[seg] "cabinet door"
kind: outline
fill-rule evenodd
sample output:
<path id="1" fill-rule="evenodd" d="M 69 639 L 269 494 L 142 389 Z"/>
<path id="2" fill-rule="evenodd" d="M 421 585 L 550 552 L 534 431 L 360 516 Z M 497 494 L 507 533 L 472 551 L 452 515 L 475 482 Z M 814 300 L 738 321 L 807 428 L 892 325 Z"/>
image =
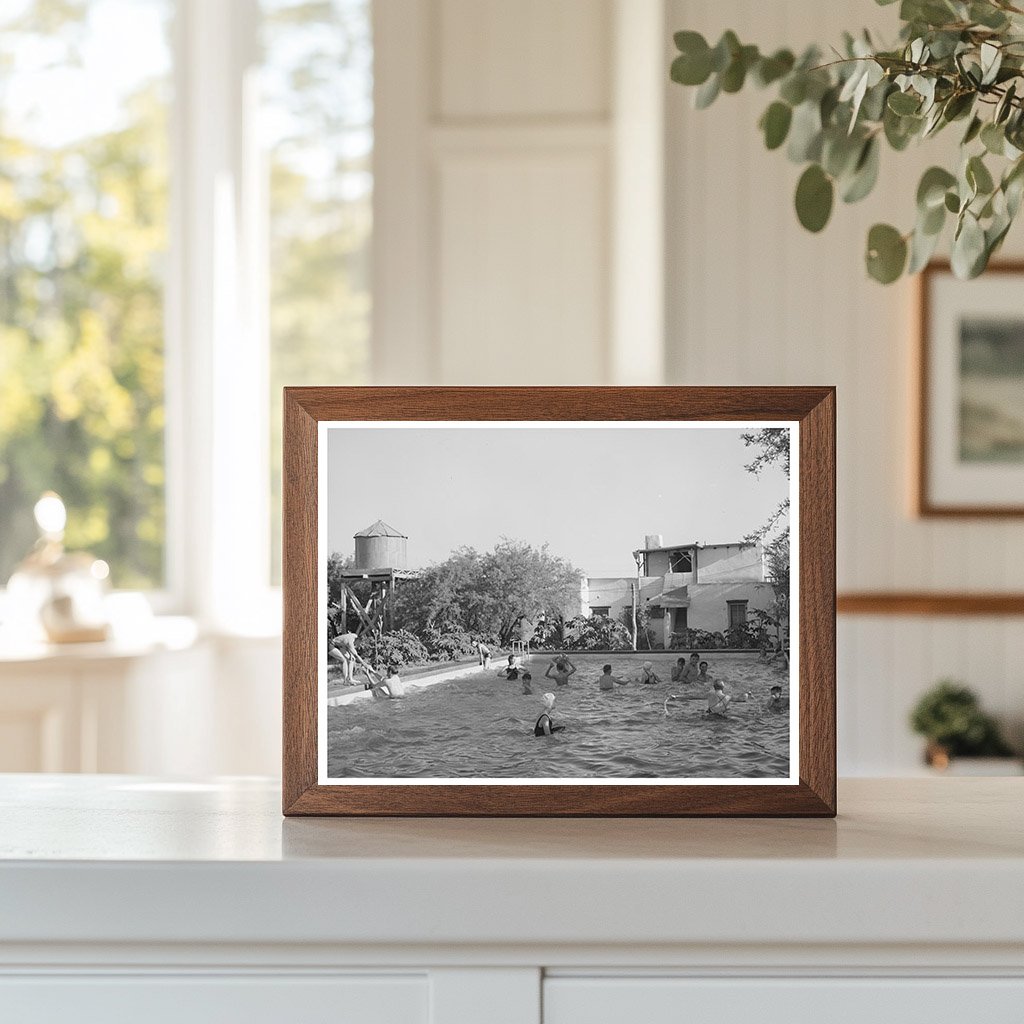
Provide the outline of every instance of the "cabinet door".
<path id="1" fill-rule="evenodd" d="M 972 1020 L 993 1024 L 1020 1024 L 1024 1019 L 1024 978 L 901 979 L 797 978 L 791 979 L 611 978 L 552 977 L 544 985 L 544 1024 L 718 1024 L 732 1024 L 747 1020 L 763 1024 L 792 1024 L 796 1021 L 812 1021 L 816 1024 L 957 1024 Z"/>
<path id="2" fill-rule="evenodd" d="M 428 1024 L 428 984 L 426 976 L 263 976 L 254 975 L 212 976 L 203 974 L 178 976 L 9 977 L 0 979 L 0 1020 L 20 1024 L 53 1024 L 59 1020 L 82 1024 L 244 1024 Z"/>

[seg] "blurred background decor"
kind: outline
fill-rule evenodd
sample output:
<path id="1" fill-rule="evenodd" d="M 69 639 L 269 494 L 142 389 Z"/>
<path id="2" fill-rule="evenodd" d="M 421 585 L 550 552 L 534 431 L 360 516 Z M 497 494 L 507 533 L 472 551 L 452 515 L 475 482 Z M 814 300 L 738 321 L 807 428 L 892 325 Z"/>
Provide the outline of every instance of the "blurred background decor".
<path id="1" fill-rule="evenodd" d="M 998 724 L 993 717 L 982 710 L 977 696 L 971 689 L 953 681 L 943 680 L 921 697 L 910 717 L 911 726 L 916 733 L 926 738 L 925 763 L 939 771 L 952 770 L 954 774 L 1021 774 L 1020 758 L 1005 740 Z"/>
<path id="2" fill-rule="evenodd" d="M 917 509 L 922 516 L 1024 516 L 1024 306 L 1021 301 L 1024 264 L 1004 263 L 991 265 L 983 280 L 960 283 L 946 265 L 937 263 L 925 268 L 920 288 L 918 419 L 919 423 Z"/>
<path id="3" fill-rule="evenodd" d="M 52 643 L 84 643 L 105 641 L 110 633 L 105 600 L 107 596 L 109 568 L 105 562 L 83 552 L 67 553 L 63 544 L 67 518 L 65 506 L 59 496 L 48 491 L 37 500 L 33 510 L 39 536 L 32 550 L 18 565 L 7 584 L 7 595 L 11 612 L 2 628 L 19 643 L 44 637 Z"/>

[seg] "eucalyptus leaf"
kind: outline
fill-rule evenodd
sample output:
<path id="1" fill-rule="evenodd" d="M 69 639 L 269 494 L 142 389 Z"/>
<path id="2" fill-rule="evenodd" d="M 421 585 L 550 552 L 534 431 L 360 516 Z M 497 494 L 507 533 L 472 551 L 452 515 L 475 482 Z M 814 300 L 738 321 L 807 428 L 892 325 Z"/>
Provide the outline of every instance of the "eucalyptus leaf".
<path id="1" fill-rule="evenodd" d="M 920 98 L 910 93 L 895 91 L 888 96 L 888 106 L 893 113 L 901 116 L 914 114 L 920 109 Z"/>
<path id="2" fill-rule="evenodd" d="M 956 184 L 957 180 L 955 176 L 943 168 L 934 166 L 927 169 L 920 180 L 916 196 L 917 203 L 919 210 L 926 212 L 934 207 L 943 205 L 947 190 Z"/>
<path id="3" fill-rule="evenodd" d="M 880 163 L 879 152 L 880 148 L 877 137 L 871 137 L 864 143 L 860 157 L 852 175 L 849 180 L 844 186 L 842 193 L 842 198 L 845 203 L 855 203 L 866 197 L 874 187 L 878 178 Z"/>
<path id="4" fill-rule="evenodd" d="M 821 154 L 822 144 L 822 126 L 818 104 L 812 101 L 806 101 L 794 110 L 788 138 L 787 153 L 790 160 L 796 163 L 819 159 Z"/>
<path id="5" fill-rule="evenodd" d="M 957 277 L 964 280 L 977 276 L 979 264 L 983 270 L 986 253 L 986 243 L 985 234 L 978 220 L 969 212 L 964 212 L 960 226 L 954 238 L 951 255 L 951 267 Z"/>
<path id="6" fill-rule="evenodd" d="M 815 233 L 822 230 L 830 218 L 834 196 L 834 188 L 831 180 L 818 164 L 810 164 L 799 179 L 795 196 L 795 205 L 798 218 L 804 228 Z"/>
<path id="7" fill-rule="evenodd" d="M 903 272 L 907 259 L 907 242 L 897 229 L 888 224 L 876 224 L 869 231 L 867 241 L 866 266 L 870 277 L 883 284 L 888 284 L 898 279 Z"/>
<path id="8" fill-rule="evenodd" d="M 793 112 L 790 106 L 780 101 L 774 101 L 766 110 L 762 116 L 760 124 L 764 133 L 766 149 L 773 150 L 779 148 L 784 142 L 789 131 Z"/>
<path id="9" fill-rule="evenodd" d="M 753 78 L 760 86 L 765 87 L 782 78 L 790 72 L 795 64 L 795 57 L 791 51 L 782 48 L 770 56 L 762 57 L 753 70 Z"/>
<path id="10" fill-rule="evenodd" d="M 695 94 L 694 103 L 696 109 L 705 109 L 711 105 L 718 96 L 721 90 L 720 77 L 717 73 L 713 73 L 705 83 L 699 87 Z"/>
<path id="11" fill-rule="evenodd" d="M 914 232 L 911 238 L 909 261 L 907 268 L 908 273 L 915 274 L 921 271 L 930 261 L 936 249 L 941 236 L 941 232 L 927 233 L 919 227 Z"/>
<path id="12" fill-rule="evenodd" d="M 974 189 L 976 194 L 986 195 L 992 192 L 994 188 L 994 183 L 991 175 L 980 156 L 973 156 L 968 161 L 966 171 L 967 179 Z"/>
<path id="13" fill-rule="evenodd" d="M 998 124 L 988 122 L 982 128 L 980 134 L 980 140 L 988 152 L 994 155 L 1003 155 L 1006 141 L 1004 129 Z"/>

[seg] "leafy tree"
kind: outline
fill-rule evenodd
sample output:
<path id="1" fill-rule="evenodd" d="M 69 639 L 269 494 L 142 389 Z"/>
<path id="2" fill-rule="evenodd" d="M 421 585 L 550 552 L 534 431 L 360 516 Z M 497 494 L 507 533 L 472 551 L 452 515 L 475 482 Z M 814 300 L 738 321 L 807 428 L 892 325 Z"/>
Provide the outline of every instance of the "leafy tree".
<path id="1" fill-rule="evenodd" d="M 9 98 L 21 82 L 20 55 L 46 49 L 56 67 L 74 65 L 85 26 L 86 5 L 35 0 L 0 21 L 0 509 L 4 509 L 4 528 L 0 533 L 0 580 L 4 579 L 35 538 L 29 510 L 44 489 L 58 490 L 68 507 L 68 547 L 89 549 L 110 563 L 113 582 L 119 586 L 155 586 L 163 580 L 164 512 L 164 368 L 161 283 L 156 269 L 166 248 L 168 111 L 163 78 L 143 82 L 124 102 L 119 121 L 104 132 L 59 142 L 40 132 L 20 132 Z"/>
<path id="2" fill-rule="evenodd" d="M 495 634 L 503 646 L 509 644 L 522 621 L 536 621 L 542 616 L 559 616 L 578 599 L 582 573 L 567 561 L 551 554 L 546 546 L 536 548 L 524 542 L 502 539 L 491 552 L 481 553 L 471 548 L 460 548 L 444 561 L 425 570 L 419 578 L 399 586 L 396 599 L 397 621 L 423 636 L 428 628 L 461 629 L 476 634 Z"/>
<path id="3" fill-rule="evenodd" d="M 814 45 L 798 57 L 787 48 L 763 55 L 757 46 L 742 44 L 733 31 L 726 31 L 713 48 L 698 32 L 682 31 L 674 36 L 679 55 L 672 63 L 671 78 L 680 84 L 697 87 L 696 106 L 708 107 L 720 93 L 736 93 L 749 81 L 777 92 L 758 123 L 769 151 L 786 145 L 789 160 L 806 166 L 796 186 L 795 204 L 798 221 L 810 232 L 821 231 L 829 221 L 837 192 L 845 203 L 858 202 L 870 193 L 878 180 L 883 142 L 897 152 L 958 122 L 964 128 L 957 167 L 930 167 L 922 177 L 916 195 L 916 225 L 906 233 L 888 224 L 875 224 L 868 233 L 865 260 L 869 276 L 884 284 L 922 269 L 933 256 L 949 217 L 953 216 L 952 269 L 961 278 L 977 277 L 1003 242 L 1024 198 L 1024 10 L 1013 0 L 902 0 L 898 11 L 901 24 L 897 46 L 878 46 L 866 31 L 858 38 L 845 32 L 841 46 L 828 56 Z M 883 7 L 897 0 L 876 0 Z"/>

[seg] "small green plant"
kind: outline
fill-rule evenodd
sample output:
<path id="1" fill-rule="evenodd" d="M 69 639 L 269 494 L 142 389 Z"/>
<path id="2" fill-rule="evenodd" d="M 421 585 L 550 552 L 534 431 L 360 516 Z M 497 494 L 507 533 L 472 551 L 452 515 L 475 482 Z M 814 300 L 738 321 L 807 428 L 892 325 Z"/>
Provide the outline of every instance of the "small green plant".
<path id="1" fill-rule="evenodd" d="M 799 222 L 812 233 L 823 229 L 830 218 L 837 193 L 846 204 L 860 201 L 872 191 L 879 177 L 881 144 L 903 152 L 912 141 L 931 137 L 957 121 L 964 127 L 957 168 L 930 167 L 919 181 L 914 228 L 905 232 L 887 224 L 876 224 L 869 230 L 865 257 L 868 274 L 884 285 L 922 269 L 933 256 L 948 218 L 954 218 L 951 267 L 961 279 L 979 276 L 1002 243 L 1024 199 L 1024 9 L 1009 0 L 901 0 L 899 44 L 880 48 L 866 31 L 858 39 L 848 33 L 829 57 L 813 46 L 798 57 L 786 48 L 767 55 L 727 30 L 713 47 L 698 33 L 684 30 L 674 35 L 679 54 L 671 65 L 672 80 L 696 88 L 695 106 L 705 109 L 722 93 L 736 93 L 749 81 L 777 92 L 758 123 L 768 150 L 785 146 L 789 160 L 806 166 L 796 186 L 795 205 Z M 882 7 L 897 0 L 875 0 Z"/>
<path id="2" fill-rule="evenodd" d="M 1013 751 L 1004 740 L 997 724 L 991 716 L 981 710 L 978 699 L 971 689 L 952 681 L 944 680 L 923 695 L 911 714 L 910 721 L 913 730 L 944 750 L 950 756 L 1011 756 Z"/>

